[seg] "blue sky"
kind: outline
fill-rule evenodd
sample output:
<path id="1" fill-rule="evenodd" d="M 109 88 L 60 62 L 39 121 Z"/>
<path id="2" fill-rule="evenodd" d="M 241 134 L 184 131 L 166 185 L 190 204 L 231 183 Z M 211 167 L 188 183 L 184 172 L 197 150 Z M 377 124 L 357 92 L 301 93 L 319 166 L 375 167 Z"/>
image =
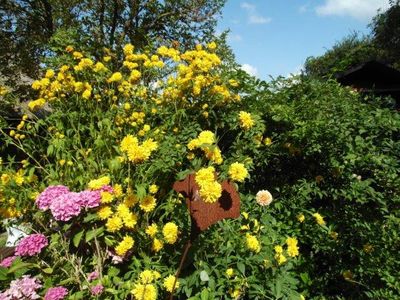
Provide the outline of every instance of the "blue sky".
<path id="1" fill-rule="evenodd" d="M 236 56 L 237 61 L 242 64 L 244 69 L 263 79 L 269 79 L 270 75 L 274 77 L 279 75 L 286 76 L 290 74 L 299 72 L 307 57 L 321 55 L 335 43 L 355 31 L 362 33 L 370 32 L 368 25 L 378 9 L 385 9 L 389 7 L 389 0 L 245 0 L 228 0 L 218 26 L 218 33 L 230 28 L 228 41 Z"/>

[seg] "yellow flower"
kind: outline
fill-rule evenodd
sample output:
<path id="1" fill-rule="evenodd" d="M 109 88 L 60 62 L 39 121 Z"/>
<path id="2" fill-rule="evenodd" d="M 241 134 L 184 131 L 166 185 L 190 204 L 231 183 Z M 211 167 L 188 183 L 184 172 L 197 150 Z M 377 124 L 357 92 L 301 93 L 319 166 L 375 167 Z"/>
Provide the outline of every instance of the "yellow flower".
<path id="1" fill-rule="evenodd" d="M 172 290 L 178 289 L 180 285 L 179 282 L 174 275 L 170 275 L 164 279 L 163 285 L 166 290 L 167 291 L 171 293 L 174 291 Z M 175 282 L 175 286 L 174 288 L 174 284 Z"/>
<path id="2" fill-rule="evenodd" d="M 145 233 L 149 235 L 149 236 L 153 238 L 156 234 L 158 231 L 157 224 L 153 223 L 154 224 L 149 225 L 145 231 Z"/>
<path id="3" fill-rule="evenodd" d="M 7 174 L 3 173 L 1 176 L 1 181 L 3 185 L 7 185 L 10 180 L 10 176 Z"/>
<path id="4" fill-rule="evenodd" d="M 100 208 L 98 212 L 97 213 L 97 214 L 101 220 L 104 220 L 109 218 L 113 213 L 112 209 L 108 206 L 103 206 L 105 207 Z"/>
<path id="5" fill-rule="evenodd" d="M 228 173 L 230 177 L 233 181 L 243 182 L 246 177 L 248 176 L 248 172 L 244 165 L 244 164 L 236 162 L 232 164 L 231 164 L 229 168 Z"/>
<path id="6" fill-rule="evenodd" d="M 113 201 L 114 197 L 111 193 L 102 191 L 101 194 L 101 203 L 111 203 Z"/>
<path id="7" fill-rule="evenodd" d="M 123 239 L 115 249 L 117 255 L 122 256 L 123 256 L 133 247 L 134 243 L 134 242 L 133 238 L 129 236 L 125 236 Z"/>
<path id="8" fill-rule="evenodd" d="M 156 287 L 152 284 L 140 284 L 136 283 L 134 286 L 133 290 L 131 292 L 136 300 L 156 300 L 157 298 L 157 291 Z"/>
<path id="9" fill-rule="evenodd" d="M 31 111 L 35 111 L 43 107 L 46 103 L 45 99 L 41 98 L 38 99 L 33 101 L 31 101 L 28 103 L 28 107 Z"/>
<path id="10" fill-rule="evenodd" d="M 121 73 L 120 72 L 116 72 L 112 74 L 110 78 L 107 79 L 107 82 L 111 83 L 112 82 L 117 82 L 122 80 L 122 78 L 123 78 Z"/>
<path id="11" fill-rule="evenodd" d="M 155 197 L 149 195 L 142 199 L 141 201 L 139 205 L 139 206 L 143 211 L 147 212 L 151 212 L 156 206 L 156 201 Z"/>
<path id="12" fill-rule="evenodd" d="M 196 176 L 195 180 L 198 185 L 201 186 L 209 182 L 210 182 L 214 181 L 215 177 L 215 168 L 211 166 L 209 167 L 200 169 L 200 170 L 196 172 Z"/>
<path id="13" fill-rule="evenodd" d="M 123 222 L 125 226 L 126 227 L 130 229 L 134 228 L 137 223 L 138 218 L 136 214 L 131 212 L 128 213 L 130 214 L 127 214 L 122 217 L 123 221 Z"/>
<path id="14" fill-rule="evenodd" d="M 149 284 L 153 282 L 155 280 L 159 278 L 160 278 L 160 274 L 156 271 L 149 270 L 145 270 L 141 272 L 139 276 L 140 280 L 141 283 L 145 284 Z"/>
<path id="15" fill-rule="evenodd" d="M 108 218 L 106 225 L 108 231 L 113 232 L 119 231 L 122 227 L 123 226 L 123 222 L 121 218 L 117 216 L 113 216 L 115 217 Z"/>
<path id="16" fill-rule="evenodd" d="M 319 213 L 314 213 L 313 216 L 315 219 L 317 223 L 317 224 L 321 225 L 325 225 L 326 223 L 323 218 Z"/>
<path id="17" fill-rule="evenodd" d="M 127 195 L 124 200 L 124 204 L 128 206 L 129 207 L 133 207 L 138 201 L 137 197 L 133 194 L 131 194 L 131 193 Z"/>
<path id="18" fill-rule="evenodd" d="M 260 252 L 261 248 L 261 247 L 260 243 L 256 237 L 247 233 L 246 236 L 246 244 L 248 249 L 256 253 Z"/>
<path id="19" fill-rule="evenodd" d="M 239 116 L 240 126 L 245 130 L 247 130 L 254 126 L 255 123 L 250 113 L 244 111 L 240 111 Z"/>
<path id="20" fill-rule="evenodd" d="M 109 184 L 110 182 L 110 178 L 107 176 L 105 176 L 98 179 L 92 180 L 88 183 L 88 187 L 93 190 L 96 190 L 102 188 L 104 186 Z"/>
<path id="21" fill-rule="evenodd" d="M 123 194 L 123 190 L 121 185 L 119 184 L 115 184 L 113 187 L 115 197 L 121 197 Z"/>
<path id="22" fill-rule="evenodd" d="M 201 197 L 205 203 L 214 203 L 221 197 L 222 193 L 222 186 L 218 182 L 214 181 L 210 182 L 207 182 L 201 185 L 199 192 Z"/>
<path id="23" fill-rule="evenodd" d="M 178 234 L 178 229 L 177 225 L 171 222 L 169 222 L 165 224 L 162 231 L 165 241 L 170 244 L 174 244 L 177 240 Z"/>
<path id="24" fill-rule="evenodd" d="M 151 186 L 150 184 L 149 191 L 151 194 L 156 194 L 158 190 L 158 186 L 154 184 L 152 184 Z"/>
<path id="25" fill-rule="evenodd" d="M 225 273 L 228 278 L 231 278 L 233 276 L 234 272 L 235 271 L 231 268 L 228 268 Z"/>
<path id="26" fill-rule="evenodd" d="M 294 257 L 299 255 L 299 249 L 297 245 L 298 243 L 297 239 L 289 237 L 286 241 L 287 247 L 288 245 L 287 253 L 290 257 Z"/>
<path id="27" fill-rule="evenodd" d="M 300 214 L 297 216 L 297 220 L 301 223 L 304 222 L 305 218 L 304 214 Z"/>
<path id="28" fill-rule="evenodd" d="M 46 71 L 45 76 L 46 78 L 50 78 L 54 77 L 55 73 L 54 70 L 50 69 Z"/>
<path id="29" fill-rule="evenodd" d="M 152 246 L 152 250 L 155 252 L 159 252 L 163 247 L 163 245 L 162 241 L 158 240 L 160 239 L 154 238 Z"/>

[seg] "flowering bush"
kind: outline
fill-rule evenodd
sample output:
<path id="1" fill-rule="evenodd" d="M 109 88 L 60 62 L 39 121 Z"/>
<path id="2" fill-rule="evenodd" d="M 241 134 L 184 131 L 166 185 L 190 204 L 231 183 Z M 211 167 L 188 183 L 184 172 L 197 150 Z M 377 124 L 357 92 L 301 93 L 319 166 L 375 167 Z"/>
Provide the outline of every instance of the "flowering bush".
<path id="1" fill-rule="evenodd" d="M 33 231 L 17 244 L 15 255 L 20 257 L 1 261 L 0 285 L 8 294 L 12 283 L 23 275 L 36 280 L 30 292 L 32 300 L 41 295 L 46 299 L 81 299 L 87 297 L 103 299 L 161 299 L 172 293 L 181 298 L 221 298 L 228 293 L 233 300 L 240 297 L 259 298 L 264 296 L 298 298 L 296 275 L 289 271 L 298 263 L 299 248 L 296 238 L 285 231 L 285 227 L 267 212 L 273 196 L 267 191 L 262 191 L 255 197 L 257 190 L 250 191 L 242 189 L 251 177 L 254 166 L 253 156 L 260 151 L 260 143 L 253 143 L 264 134 L 265 124 L 256 113 L 244 110 L 241 100 L 241 83 L 225 70 L 215 42 L 185 52 L 163 46 L 153 52 L 136 53 L 132 44 L 124 46 L 124 61 L 117 61 L 118 56 L 106 48 L 103 58 L 96 59 L 69 46 L 57 60 L 62 64 L 46 71 L 43 78 L 31 84 L 37 96 L 28 103 L 30 112 L 25 114 L 16 127 L 2 132 L 8 143 L 14 145 L 26 156 L 25 163 L 9 159 L 2 164 L 1 211 L 4 217 L 16 217 Z M 240 195 L 242 215 L 236 220 L 223 220 L 198 236 L 193 234 L 192 223 L 185 201 L 203 201 L 207 205 L 215 205 L 224 195 L 223 181 L 228 181 Z M 180 195 L 172 189 L 174 182 L 185 178 L 193 173 L 198 190 L 192 195 Z M 12 188 L 19 185 L 25 192 L 13 195 Z"/>

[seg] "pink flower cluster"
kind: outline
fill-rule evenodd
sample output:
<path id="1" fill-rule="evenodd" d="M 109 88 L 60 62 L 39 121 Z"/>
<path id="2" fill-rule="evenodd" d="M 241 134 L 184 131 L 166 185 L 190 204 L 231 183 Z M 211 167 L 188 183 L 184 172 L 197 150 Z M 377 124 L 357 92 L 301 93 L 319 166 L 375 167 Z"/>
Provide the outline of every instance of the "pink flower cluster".
<path id="1" fill-rule="evenodd" d="M 36 202 L 40 210 L 45 210 L 49 209 L 56 220 L 63 221 L 68 221 L 72 218 L 79 215 L 83 208 L 90 208 L 99 207 L 101 200 L 101 192 L 106 191 L 113 192 L 113 188 L 110 186 L 105 186 L 98 190 L 87 190 L 79 192 L 71 192 L 68 187 L 58 185 L 56 186 L 49 186 L 37 197 Z"/>
<path id="2" fill-rule="evenodd" d="M 32 299 L 39 299 L 40 297 L 36 292 L 36 290 L 42 287 L 39 280 L 35 278 L 31 278 L 30 275 L 23 275 L 22 278 L 14 280 L 10 283 L 9 289 L 2 293 L 0 293 L 0 300 Z"/>
<path id="3" fill-rule="evenodd" d="M 62 300 L 67 296 L 68 292 L 68 290 L 64 287 L 54 287 L 48 289 L 44 297 L 44 300 Z"/>
<path id="4" fill-rule="evenodd" d="M 10 256 L 12 257 L 8 257 L 4 259 L 0 262 L 0 266 L 5 268 L 9 268 L 12 265 L 13 261 L 19 256 Z"/>
<path id="5" fill-rule="evenodd" d="M 33 256 L 40 253 L 42 249 L 48 245 L 48 241 L 46 237 L 42 234 L 31 234 L 21 239 L 16 247 L 15 251 L 15 255 L 20 256 Z"/>
<path id="6" fill-rule="evenodd" d="M 91 294 L 95 296 L 96 296 L 100 295 L 103 291 L 104 289 L 103 285 L 99 284 L 96 285 L 92 287 L 91 288 Z"/>
<path id="7" fill-rule="evenodd" d="M 54 186 L 50 186 L 45 189 L 37 198 L 36 201 L 37 206 L 42 210 L 47 210 L 54 199 L 55 199 L 59 196 L 65 194 L 69 192 L 69 188 L 65 186 L 61 185 L 58 185 Z"/>

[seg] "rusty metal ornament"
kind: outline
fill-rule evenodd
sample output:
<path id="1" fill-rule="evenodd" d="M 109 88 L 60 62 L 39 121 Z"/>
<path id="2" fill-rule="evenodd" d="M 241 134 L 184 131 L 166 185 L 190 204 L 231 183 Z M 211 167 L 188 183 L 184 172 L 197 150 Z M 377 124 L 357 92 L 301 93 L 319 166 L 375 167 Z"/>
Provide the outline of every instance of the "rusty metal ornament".
<path id="1" fill-rule="evenodd" d="M 193 240 L 197 237 L 199 233 L 205 230 L 210 226 L 223 219 L 230 218 L 238 218 L 240 215 L 240 197 L 233 184 L 226 180 L 222 182 L 222 196 L 214 203 L 205 203 L 199 194 L 199 188 L 195 180 L 195 174 L 190 174 L 183 180 L 175 182 L 173 189 L 185 197 L 187 206 L 190 214 L 192 223 L 191 234 L 191 239 Z"/>

